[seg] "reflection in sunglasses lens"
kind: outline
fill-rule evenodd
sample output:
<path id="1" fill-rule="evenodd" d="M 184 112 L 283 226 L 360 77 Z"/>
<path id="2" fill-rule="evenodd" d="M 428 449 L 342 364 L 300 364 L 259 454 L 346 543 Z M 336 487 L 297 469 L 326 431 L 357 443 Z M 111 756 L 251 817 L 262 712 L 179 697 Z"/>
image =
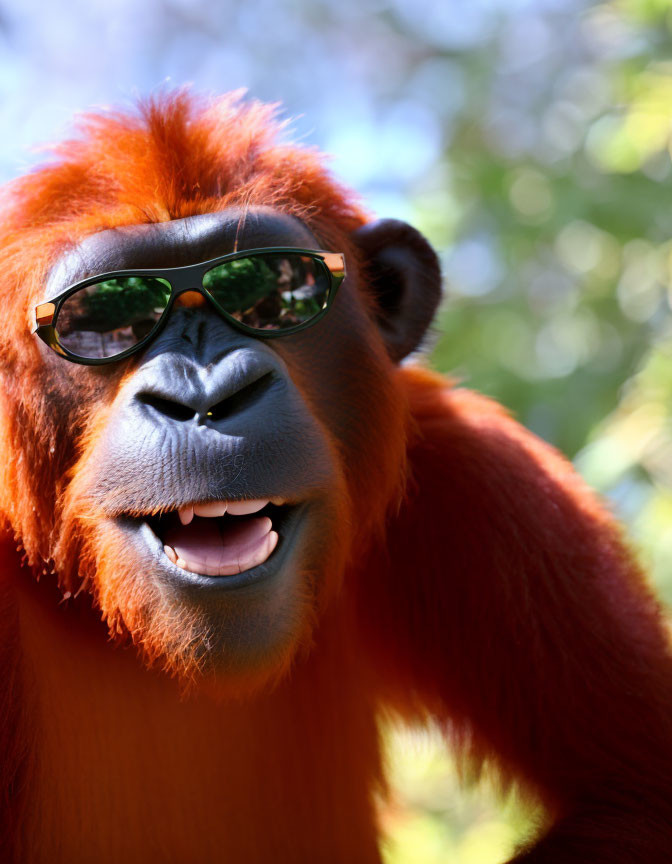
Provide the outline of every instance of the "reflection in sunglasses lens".
<path id="1" fill-rule="evenodd" d="M 68 297 L 60 308 L 55 326 L 60 344 L 73 354 L 90 359 L 108 358 L 119 354 L 134 346 L 151 332 L 161 317 L 169 301 L 172 286 L 164 279 L 140 276 L 129 276 L 113 278 L 86 286 Z"/>
<path id="2" fill-rule="evenodd" d="M 273 253 L 235 259 L 218 265 L 206 273 L 203 279 L 203 286 L 220 308 L 239 321 L 254 329 L 265 330 L 283 330 L 301 325 L 315 317 L 324 309 L 328 296 L 330 280 L 323 264 L 311 257 L 297 254 Z"/>

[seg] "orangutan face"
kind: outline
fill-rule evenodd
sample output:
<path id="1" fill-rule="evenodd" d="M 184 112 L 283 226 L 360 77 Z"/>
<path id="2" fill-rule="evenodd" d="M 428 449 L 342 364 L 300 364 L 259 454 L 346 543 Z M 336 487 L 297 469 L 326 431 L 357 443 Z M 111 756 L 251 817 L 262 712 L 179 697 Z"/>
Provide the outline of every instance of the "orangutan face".
<path id="1" fill-rule="evenodd" d="M 385 429 L 375 415 L 396 416 L 383 404 L 387 358 L 358 291 L 354 264 L 329 312 L 311 328 L 270 339 L 236 330 L 203 295 L 189 291 L 178 298 L 159 332 L 138 354 L 99 366 L 79 366 L 41 346 L 52 401 L 76 403 L 79 457 L 66 490 L 55 559 L 69 562 L 61 578 L 70 585 L 83 578 L 114 632 L 129 632 L 150 661 L 158 660 L 183 676 L 213 670 L 234 681 L 241 674 L 248 682 L 284 671 L 299 647 L 307 644 L 322 606 L 341 578 L 356 525 L 381 519 L 390 490 L 365 498 L 352 474 L 364 466 L 374 477 L 377 462 L 390 456 L 371 428 Z M 243 227 L 237 209 L 151 225 L 129 226 L 93 234 L 62 258 L 52 272 L 45 296 L 55 298 L 72 284 L 97 274 L 140 268 L 174 268 L 206 261 L 234 250 L 276 247 L 320 249 L 320 243 L 299 220 L 264 207 L 247 213 Z M 114 315 L 105 326 L 114 335 Z M 291 276 L 279 267 L 279 280 Z M 375 410 L 369 394 L 376 388 Z"/>

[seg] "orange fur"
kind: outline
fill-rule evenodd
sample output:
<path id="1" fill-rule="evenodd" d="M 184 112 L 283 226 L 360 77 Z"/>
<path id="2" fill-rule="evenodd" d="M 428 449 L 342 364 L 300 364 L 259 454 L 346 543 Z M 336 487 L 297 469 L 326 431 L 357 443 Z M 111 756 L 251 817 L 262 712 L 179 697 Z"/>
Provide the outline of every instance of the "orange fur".
<path id="1" fill-rule="evenodd" d="M 5 400 L 0 413 L 0 511 L 5 530 L 0 546 L 1 780 L 5 806 L 0 821 L 3 861 L 53 862 L 380 862 L 373 797 L 384 789 L 376 722 L 379 712 L 391 706 L 407 718 L 436 714 L 473 764 L 495 763 L 506 781 L 520 780 L 546 804 L 550 831 L 520 862 L 662 862 L 670 839 L 671 664 L 659 611 L 610 518 L 561 457 L 518 426 L 498 407 L 419 368 L 394 368 L 373 323 L 374 300 L 361 295 L 372 321 L 332 390 L 311 388 L 312 363 L 328 364 L 317 337 L 292 350 L 276 345 L 323 432 L 335 468 L 331 532 L 313 541 L 325 562 L 321 588 L 308 576 L 281 652 L 253 677 L 228 668 L 225 682 L 209 668 L 202 650 L 209 637 L 197 615 L 164 604 L 160 587 L 137 573 L 87 493 L 102 434 L 131 372 L 122 365 L 100 376 L 61 361 L 45 366 L 28 328 L 50 267 L 64 250 L 103 228 L 179 218 L 234 206 L 269 205 L 301 218 L 328 247 L 356 255 L 348 238 L 365 220 L 364 212 L 329 176 L 317 154 L 281 143 L 273 109 L 229 97 L 207 104 L 180 94 L 147 103 L 138 114 L 85 117 L 80 137 L 56 149 L 54 163 L 10 185 L 4 194 L 0 234 L 3 322 L 0 375 Z M 335 397 L 348 408 L 347 441 L 331 428 Z"/>

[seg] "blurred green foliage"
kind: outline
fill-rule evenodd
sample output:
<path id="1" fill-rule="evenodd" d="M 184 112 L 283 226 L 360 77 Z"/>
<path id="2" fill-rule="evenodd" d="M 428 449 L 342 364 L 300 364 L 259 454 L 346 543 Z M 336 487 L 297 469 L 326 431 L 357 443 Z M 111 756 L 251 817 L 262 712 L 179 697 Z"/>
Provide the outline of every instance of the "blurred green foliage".
<path id="1" fill-rule="evenodd" d="M 668 0 L 617 0 L 565 10 L 549 3 L 525 22 L 515 8 L 504 14 L 480 45 L 444 51 L 441 59 L 457 71 L 463 95 L 450 123 L 441 157 L 415 191 L 413 219 L 446 254 L 447 295 L 435 333 L 431 361 L 437 368 L 504 403 L 521 422 L 565 452 L 626 524 L 639 557 L 653 577 L 663 598 L 672 602 L 672 170 L 670 155 L 672 123 L 672 2 Z M 488 792 L 457 794 L 457 778 L 438 738 L 388 732 L 394 791 L 393 802 L 382 812 L 389 839 L 385 851 L 386 864 L 453 862 L 457 864 L 494 864 L 508 858 L 531 824 L 514 804 L 498 807 Z"/>
<path id="2" fill-rule="evenodd" d="M 629 525 L 634 543 L 667 600 L 672 600 L 672 525 L 665 519 L 672 508 L 671 376 L 672 174 L 669 137 L 672 126 L 672 43 L 672 4 L 667 0 L 615 0 L 563 15 L 554 8 L 527 25 L 529 39 L 542 33 L 567 49 L 537 52 L 535 63 L 503 72 L 506 35 L 512 25 L 504 21 L 478 49 L 451 56 L 462 64 L 466 97 L 453 121 L 449 144 L 437 170 L 452 211 L 446 223 L 417 196 L 417 220 L 447 254 L 448 296 L 441 315 L 431 361 L 440 369 L 503 402 L 526 425 L 565 452 Z"/>
<path id="3" fill-rule="evenodd" d="M 491 864 L 505 860 L 512 855 L 517 844 L 531 832 L 535 813 L 524 808 L 512 796 L 504 805 L 485 783 L 474 789 L 464 789 L 438 728 L 420 732 L 391 726 L 388 735 L 388 776 L 395 794 L 391 801 L 381 804 L 381 824 L 387 838 L 382 851 L 385 864 Z"/>

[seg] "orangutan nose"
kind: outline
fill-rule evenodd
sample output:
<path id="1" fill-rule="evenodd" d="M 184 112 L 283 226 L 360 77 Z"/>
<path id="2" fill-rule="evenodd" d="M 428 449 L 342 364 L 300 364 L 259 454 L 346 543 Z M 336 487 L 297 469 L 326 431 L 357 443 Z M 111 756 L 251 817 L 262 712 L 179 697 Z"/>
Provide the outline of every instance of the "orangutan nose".
<path id="1" fill-rule="evenodd" d="M 218 428 L 233 420 L 265 410 L 272 411 L 275 406 L 275 398 L 285 389 L 277 366 L 278 360 L 251 340 L 249 347 L 237 349 L 204 366 L 191 357 L 181 353 L 169 353 L 158 356 L 138 372 L 137 387 L 133 399 L 142 412 L 145 419 L 158 423 L 194 423 Z"/>
<path id="2" fill-rule="evenodd" d="M 140 391 L 135 397 L 138 402 L 153 409 L 159 416 L 174 421 L 188 422 L 193 420 L 210 425 L 242 413 L 260 403 L 276 381 L 276 376 L 272 370 L 259 373 L 259 369 L 250 369 L 241 382 L 239 375 L 230 376 L 229 364 L 224 364 L 210 376 L 220 380 L 203 382 L 203 386 L 176 388 L 179 392 L 171 392 L 172 388 L 161 387 L 158 391 L 153 389 Z M 229 390 L 230 377 L 237 378 L 233 390 L 220 399 L 218 395 L 220 390 Z"/>

